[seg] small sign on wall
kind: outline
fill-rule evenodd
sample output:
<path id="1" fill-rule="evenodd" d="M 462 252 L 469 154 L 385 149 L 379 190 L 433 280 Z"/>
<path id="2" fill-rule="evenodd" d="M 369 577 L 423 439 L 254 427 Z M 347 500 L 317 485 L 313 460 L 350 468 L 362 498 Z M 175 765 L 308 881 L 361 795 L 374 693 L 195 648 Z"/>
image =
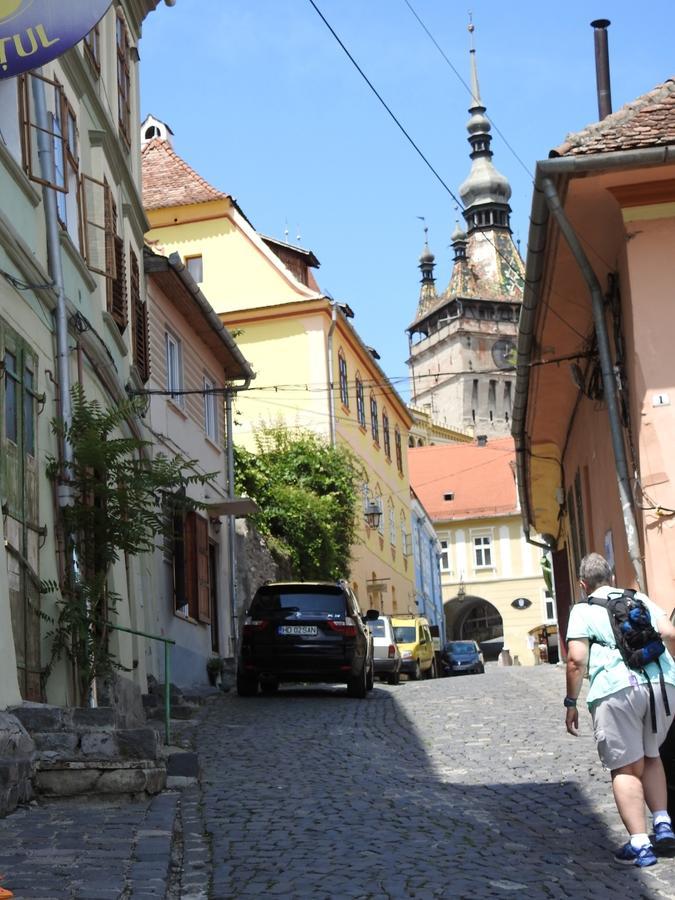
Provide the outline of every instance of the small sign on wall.
<path id="1" fill-rule="evenodd" d="M 523 610 L 527 609 L 532 605 L 532 601 L 524 597 L 520 597 L 513 600 L 511 605 L 514 609 Z"/>

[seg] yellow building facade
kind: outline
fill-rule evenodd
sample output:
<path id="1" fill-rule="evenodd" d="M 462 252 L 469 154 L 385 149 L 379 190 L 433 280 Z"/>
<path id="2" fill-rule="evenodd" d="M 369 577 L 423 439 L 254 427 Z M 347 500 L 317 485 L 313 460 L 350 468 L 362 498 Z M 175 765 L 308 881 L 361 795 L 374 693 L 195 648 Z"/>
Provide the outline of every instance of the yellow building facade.
<path id="1" fill-rule="evenodd" d="M 408 450 L 411 484 L 423 502 L 433 523 L 441 548 L 440 568 L 447 640 L 475 640 L 481 645 L 487 658 L 495 658 L 503 646 L 515 664 L 528 665 L 557 661 L 558 651 L 555 603 L 543 576 L 542 549 L 528 542 L 522 532 L 513 466 L 515 452 L 512 439 L 505 438 L 496 440 L 412 448 Z"/>
<path id="2" fill-rule="evenodd" d="M 311 430 L 331 442 L 348 445 L 364 465 L 363 510 L 375 503 L 381 512 L 379 527 L 371 528 L 361 516 L 358 540 L 352 549 L 351 580 L 363 607 L 374 606 L 385 612 L 415 612 L 415 604 L 408 473 L 405 450 L 412 421 L 409 412 L 376 361 L 376 354 L 364 344 L 350 321 L 354 315 L 347 305 L 336 303 L 321 293 L 311 270 L 318 263 L 310 252 L 262 236 L 254 229 L 234 200 L 205 182 L 173 150 L 166 125 L 150 117 L 142 126 L 144 171 L 144 201 L 151 228 L 146 240 L 160 253 L 178 252 L 225 325 L 236 335 L 237 344 L 257 375 L 252 389 L 236 395 L 234 441 L 255 450 L 255 435 L 260 426 L 282 424 L 292 429 Z"/>

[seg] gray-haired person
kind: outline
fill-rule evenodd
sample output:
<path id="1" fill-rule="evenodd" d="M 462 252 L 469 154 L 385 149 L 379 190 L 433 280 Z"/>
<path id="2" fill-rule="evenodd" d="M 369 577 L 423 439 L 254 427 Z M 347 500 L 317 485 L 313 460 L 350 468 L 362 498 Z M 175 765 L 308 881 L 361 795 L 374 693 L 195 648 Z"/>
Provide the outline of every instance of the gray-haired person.
<path id="1" fill-rule="evenodd" d="M 614 855 L 617 862 L 644 867 L 657 863 L 657 854 L 675 850 L 675 838 L 667 808 L 667 784 L 659 752 L 672 720 L 666 709 L 675 710 L 675 629 L 665 612 L 645 595 L 637 592 L 635 598 L 641 600 L 647 608 L 653 625 L 666 647 L 657 662 L 649 662 L 641 672 L 628 667 L 616 645 L 610 614 L 606 607 L 586 602 L 577 602 L 571 610 L 567 633 L 568 650 L 567 663 L 566 729 L 573 736 L 578 736 L 578 712 L 576 704 L 587 668 L 590 682 L 587 698 L 600 760 L 611 773 L 613 794 L 619 814 L 629 834 L 629 841 Z M 582 558 L 578 582 L 585 597 L 605 599 L 618 589 L 613 587 L 611 569 L 605 558 L 595 552 Z M 645 802 L 653 816 L 654 841 L 650 842 L 646 825 Z M 659 684 L 662 672 L 668 704 L 664 704 Z"/>

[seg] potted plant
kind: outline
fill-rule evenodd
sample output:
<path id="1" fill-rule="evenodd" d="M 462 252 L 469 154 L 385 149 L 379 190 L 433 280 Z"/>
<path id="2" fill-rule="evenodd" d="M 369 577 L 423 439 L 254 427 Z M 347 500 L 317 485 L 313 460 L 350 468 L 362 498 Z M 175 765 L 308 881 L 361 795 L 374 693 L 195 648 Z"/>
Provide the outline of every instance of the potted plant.
<path id="1" fill-rule="evenodd" d="M 209 658 L 206 663 L 207 675 L 211 686 L 216 686 L 219 678 L 222 673 L 224 660 L 220 656 L 214 655 Z"/>

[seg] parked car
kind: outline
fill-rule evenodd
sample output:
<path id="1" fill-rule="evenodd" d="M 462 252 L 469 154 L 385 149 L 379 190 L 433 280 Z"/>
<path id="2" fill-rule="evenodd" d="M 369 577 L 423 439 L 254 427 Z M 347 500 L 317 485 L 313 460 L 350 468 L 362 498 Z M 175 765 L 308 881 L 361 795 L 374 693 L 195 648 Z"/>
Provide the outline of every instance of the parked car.
<path id="1" fill-rule="evenodd" d="M 381 615 L 378 619 L 368 623 L 373 638 L 374 658 L 374 674 L 392 685 L 396 685 L 400 683 L 401 661 L 401 655 L 394 638 L 393 628 L 389 617 Z"/>
<path id="2" fill-rule="evenodd" d="M 255 696 L 259 687 L 263 693 L 274 693 L 281 682 L 345 683 L 350 696 L 362 698 L 372 689 L 374 681 L 373 639 L 366 623 L 376 621 L 379 616 L 378 610 L 370 610 L 363 616 L 356 597 L 346 582 L 335 582 L 284 582 L 268 583 L 259 588 L 252 601 L 244 622 L 237 669 L 237 691 L 240 696 Z"/>
<path id="3" fill-rule="evenodd" d="M 441 653 L 442 675 L 453 675 L 465 673 L 484 673 L 484 657 L 476 641 L 460 640 L 446 643 Z"/>
<path id="4" fill-rule="evenodd" d="M 395 641 L 400 651 L 402 663 L 400 670 L 414 680 L 418 680 L 423 677 L 432 678 L 437 677 L 435 654 L 428 621 L 424 617 L 411 616 L 392 616 L 392 623 Z"/>

